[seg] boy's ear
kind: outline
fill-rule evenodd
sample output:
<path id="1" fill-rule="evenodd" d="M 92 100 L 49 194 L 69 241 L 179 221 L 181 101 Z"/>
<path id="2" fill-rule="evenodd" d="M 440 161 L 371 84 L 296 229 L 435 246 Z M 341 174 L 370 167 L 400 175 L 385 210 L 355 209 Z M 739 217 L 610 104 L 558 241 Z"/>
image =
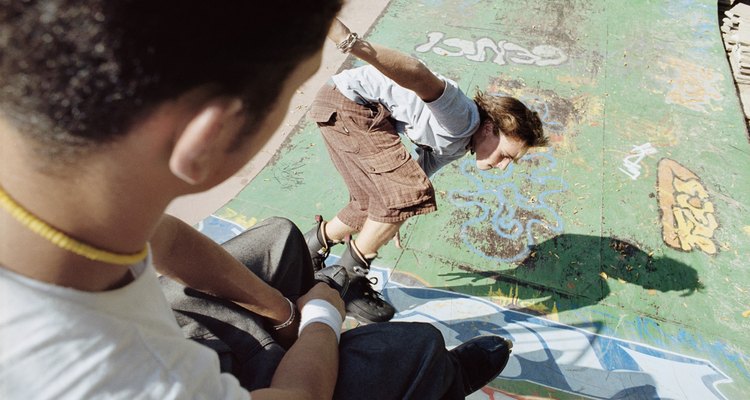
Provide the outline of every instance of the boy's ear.
<path id="1" fill-rule="evenodd" d="M 483 127 L 483 131 L 482 133 L 486 136 L 497 136 L 495 133 L 496 129 L 494 124 L 489 118 Z"/>
<path id="2" fill-rule="evenodd" d="M 176 134 L 175 141 L 169 161 L 170 171 L 178 178 L 191 185 L 198 185 L 205 182 L 224 162 L 223 157 L 238 133 L 236 128 L 243 124 L 237 122 L 236 118 L 241 118 L 242 103 L 240 99 L 223 97 L 211 99 L 195 112 L 190 120 L 181 131 Z"/>

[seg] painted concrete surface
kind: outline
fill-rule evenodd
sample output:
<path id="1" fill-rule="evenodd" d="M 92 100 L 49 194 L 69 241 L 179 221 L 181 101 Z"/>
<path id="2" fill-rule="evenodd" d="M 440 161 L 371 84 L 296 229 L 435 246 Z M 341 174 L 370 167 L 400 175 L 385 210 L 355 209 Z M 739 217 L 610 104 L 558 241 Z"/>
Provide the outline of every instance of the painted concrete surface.
<path id="1" fill-rule="evenodd" d="M 441 329 L 449 347 L 486 332 L 504 335 L 515 341 L 514 356 L 503 374 L 471 399 L 632 399 L 750 399 L 750 251 L 750 147 L 741 109 L 719 35 L 716 0 L 635 1 L 595 0 L 524 1 L 438 0 L 392 0 L 366 37 L 417 56 L 433 69 L 453 79 L 470 95 L 478 88 L 491 93 L 516 96 L 540 113 L 553 146 L 530 154 L 504 172 L 478 171 L 469 156 L 440 171 L 433 180 L 438 194 L 438 212 L 410 220 L 402 230 L 403 250 L 388 244 L 376 261 L 374 271 L 385 296 L 399 309 L 396 320 L 427 321 Z M 317 213 L 331 218 L 349 196 L 332 166 L 316 126 L 303 120 L 268 164 L 238 196 L 198 226 L 219 242 L 271 215 L 287 216 L 307 231 Z"/>

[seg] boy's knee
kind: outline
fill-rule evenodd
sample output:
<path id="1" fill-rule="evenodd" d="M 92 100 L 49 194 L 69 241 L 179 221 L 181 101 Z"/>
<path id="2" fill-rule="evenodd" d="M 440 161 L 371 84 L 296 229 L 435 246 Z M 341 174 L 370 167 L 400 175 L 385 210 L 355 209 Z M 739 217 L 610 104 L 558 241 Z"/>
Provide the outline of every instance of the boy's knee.
<path id="1" fill-rule="evenodd" d="M 393 322 L 388 329 L 394 337 L 399 338 L 398 342 L 403 342 L 411 350 L 419 352 L 426 352 L 438 350 L 444 350 L 445 344 L 442 334 L 438 329 L 431 324 L 419 322 Z M 408 341 L 403 341 L 403 338 L 408 338 Z"/>
<path id="2" fill-rule="evenodd" d="M 287 231 L 291 231 L 295 229 L 296 225 L 290 220 L 284 217 L 273 216 L 275 217 L 270 217 L 264 220 L 264 223 L 268 225 L 272 225 L 277 227 L 281 230 Z"/>
<path id="3" fill-rule="evenodd" d="M 442 333 L 438 329 L 431 324 L 418 322 L 412 322 L 414 323 L 409 323 L 407 328 L 410 335 L 423 338 L 427 341 L 434 342 L 439 342 L 442 347 L 444 344 Z"/>
<path id="4" fill-rule="evenodd" d="M 294 241 L 304 241 L 303 233 L 300 230 L 295 223 L 288 219 L 283 217 L 269 217 L 263 223 L 272 228 L 273 234 L 279 238 L 287 238 L 287 241 L 291 240 Z"/>

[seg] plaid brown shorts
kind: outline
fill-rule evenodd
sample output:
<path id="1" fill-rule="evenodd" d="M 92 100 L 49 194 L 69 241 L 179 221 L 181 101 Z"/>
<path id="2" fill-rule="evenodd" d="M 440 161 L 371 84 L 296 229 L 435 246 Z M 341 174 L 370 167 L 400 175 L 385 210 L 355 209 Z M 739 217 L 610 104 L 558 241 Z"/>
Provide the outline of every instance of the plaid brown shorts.
<path id="1" fill-rule="evenodd" d="M 345 181 L 350 193 L 350 201 L 337 215 L 340 221 L 360 231 L 367 218 L 377 222 L 394 223 L 403 221 L 413 216 L 437 210 L 433 186 L 424 172 L 403 144 L 390 118 L 390 113 L 381 103 L 360 105 L 341 94 L 330 82 L 322 87 L 318 93 L 308 115 L 319 126 L 333 163 Z"/>

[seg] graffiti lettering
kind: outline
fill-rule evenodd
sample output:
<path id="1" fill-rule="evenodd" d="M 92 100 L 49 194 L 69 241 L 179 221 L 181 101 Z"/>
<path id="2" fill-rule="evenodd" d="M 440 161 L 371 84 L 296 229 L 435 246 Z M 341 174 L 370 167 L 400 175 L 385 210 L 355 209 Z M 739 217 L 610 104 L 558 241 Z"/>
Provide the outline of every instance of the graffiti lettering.
<path id="1" fill-rule="evenodd" d="M 695 247 L 708 254 L 716 254 L 717 246 L 713 239 L 714 232 L 718 227 L 718 223 L 714 214 L 715 210 L 707 191 L 695 174 L 672 159 L 663 159 L 659 162 L 658 171 L 658 183 L 659 201 L 662 217 L 663 241 L 671 247 L 685 251 L 692 251 Z"/>
<path id="2" fill-rule="evenodd" d="M 516 344 L 510 361 L 497 379 L 530 383 L 553 391 L 553 395 L 566 393 L 588 398 L 681 398 L 686 392 L 698 399 L 725 399 L 717 385 L 733 381 L 709 361 L 596 333 L 500 306 L 484 299 L 450 291 L 431 288 L 406 286 L 389 280 L 393 270 L 372 266 L 370 274 L 378 279 L 377 289 L 399 310 L 393 320 L 431 323 L 441 331 L 447 346 L 452 347 L 481 334 L 496 334 L 509 338 Z M 214 240 L 234 235 L 230 232 L 243 227 L 232 222 L 212 217 L 217 224 L 209 233 Z M 490 385 L 471 398 L 493 400 L 522 397 L 496 389 Z M 336 264 L 338 257 L 332 254 L 327 263 Z M 604 382 L 598 385 L 586 384 L 581 382 Z"/>
<path id="3" fill-rule="evenodd" d="M 469 60 L 479 62 L 484 62 L 488 60 L 488 50 L 492 62 L 499 65 L 505 65 L 508 61 L 519 64 L 544 66 L 559 65 L 567 61 L 567 57 L 561 49 L 550 45 L 537 45 L 530 50 L 517 44 L 503 40 L 497 41 L 486 36 L 473 41 L 459 38 L 444 38 L 445 34 L 441 32 L 429 32 L 427 43 L 416 46 L 415 50 L 420 53 L 432 52 L 439 55 L 453 57 L 464 57 Z"/>
<path id="4" fill-rule="evenodd" d="M 656 154 L 657 150 L 653 148 L 650 143 L 646 143 L 640 146 L 634 146 L 629 155 L 623 161 L 623 168 L 618 169 L 630 177 L 635 180 L 641 175 L 641 168 L 640 163 L 646 155 Z"/>
<path id="5" fill-rule="evenodd" d="M 399 311 L 393 321 L 416 321 L 433 323 L 442 332 L 448 346 L 453 346 L 479 334 L 497 334 L 511 339 L 516 344 L 512 357 L 498 379 L 531 382 L 549 388 L 588 398 L 682 398 L 686 392 L 696 399 L 726 399 L 717 386 L 721 383 L 733 381 L 709 361 L 679 354 L 566 325 L 517 311 L 504 308 L 483 299 L 438 289 L 406 287 L 390 281 L 383 292 L 386 297 Z M 507 398 L 495 391 L 487 390 L 475 397 L 488 399 Z M 585 382 L 604 382 L 598 385 L 582 384 Z M 389 271 L 382 271 L 383 280 L 387 278 Z"/>

